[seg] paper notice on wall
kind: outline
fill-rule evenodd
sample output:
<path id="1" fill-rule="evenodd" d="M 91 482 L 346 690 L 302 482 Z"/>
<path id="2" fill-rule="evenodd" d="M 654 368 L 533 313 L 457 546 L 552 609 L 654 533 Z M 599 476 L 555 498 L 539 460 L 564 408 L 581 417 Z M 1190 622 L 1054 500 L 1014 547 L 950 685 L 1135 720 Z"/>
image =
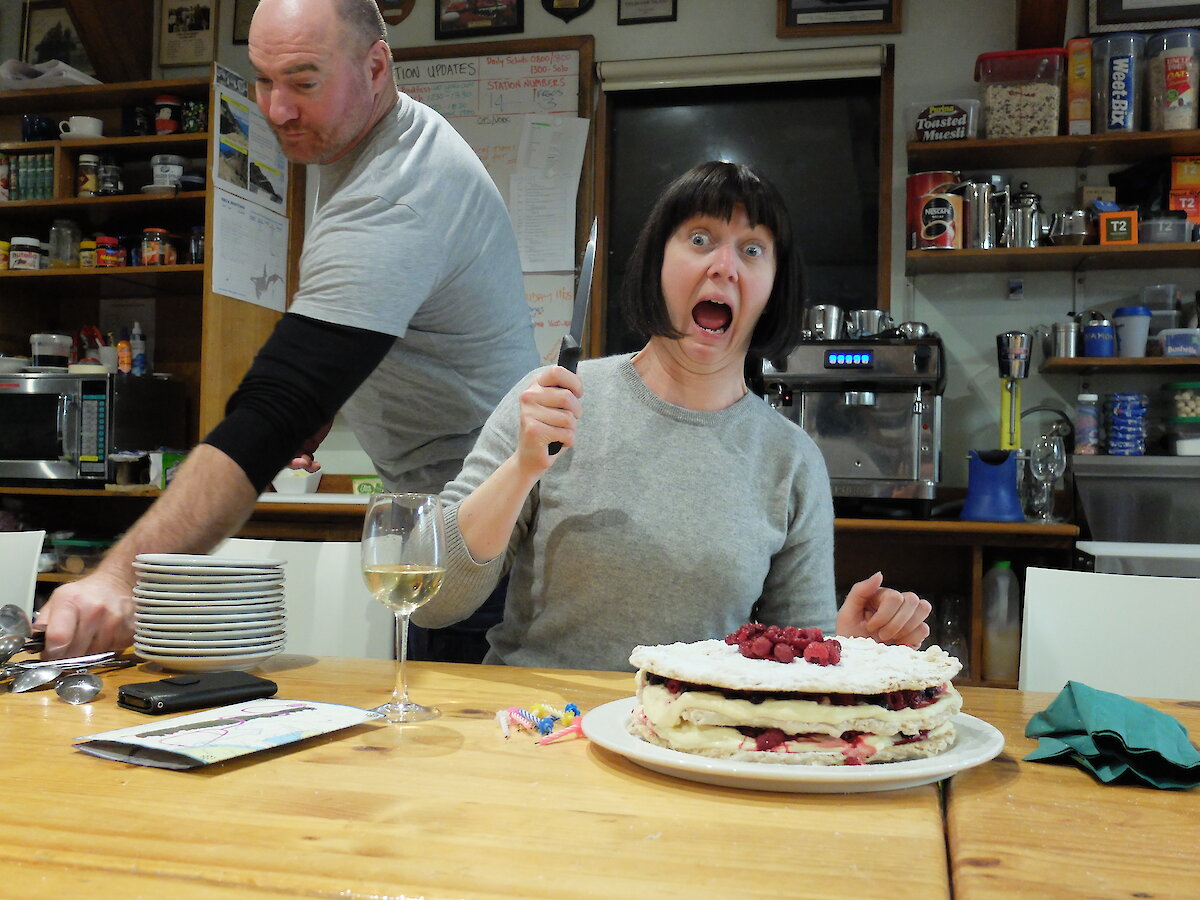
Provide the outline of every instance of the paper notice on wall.
<path id="1" fill-rule="evenodd" d="M 287 161 L 272 131 L 257 105 L 242 91 L 237 90 L 238 82 L 218 77 L 216 85 L 216 121 L 213 125 L 217 135 L 217 149 L 214 155 L 212 176 L 214 185 L 283 214 L 288 178 Z"/>
<path id="2" fill-rule="evenodd" d="M 525 274 L 526 295 L 534 328 L 535 345 L 543 364 L 552 364 L 556 362 L 561 339 L 569 328 L 574 298 L 574 276 L 572 272 Z"/>
<path id="3" fill-rule="evenodd" d="M 215 190 L 214 194 L 213 215 L 213 232 L 210 240 L 212 267 L 212 289 L 217 293 L 280 311 L 284 311 L 287 295 L 287 260 L 288 220 L 283 216 L 257 204 L 222 190 Z"/>
<path id="4" fill-rule="evenodd" d="M 509 212 L 517 235 L 523 272 L 569 271 L 575 264 L 575 203 L 589 126 L 588 120 L 574 117 L 527 116 L 524 123 L 515 172 L 509 177 Z"/>

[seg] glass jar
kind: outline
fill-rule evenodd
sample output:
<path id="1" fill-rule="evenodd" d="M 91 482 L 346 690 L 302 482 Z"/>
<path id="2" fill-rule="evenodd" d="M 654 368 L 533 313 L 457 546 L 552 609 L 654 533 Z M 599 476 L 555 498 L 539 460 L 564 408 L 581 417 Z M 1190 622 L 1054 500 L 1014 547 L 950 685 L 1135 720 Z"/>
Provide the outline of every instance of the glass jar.
<path id="1" fill-rule="evenodd" d="M 155 131 L 158 135 L 179 133 L 181 127 L 182 100 L 178 96 L 170 95 L 160 95 L 154 99 L 155 113 Z"/>
<path id="2" fill-rule="evenodd" d="M 196 225 L 191 230 L 189 241 L 189 262 L 193 264 L 200 264 L 204 263 L 205 253 L 204 225 Z"/>
<path id="3" fill-rule="evenodd" d="M 74 221 L 66 219 L 55 219 L 50 229 L 49 252 L 49 267 L 54 268 L 73 268 L 79 266 L 79 245 L 81 238 L 80 228 Z"/>
<path id="4" fill-rule="evenodd" d="M 1077 396 L 1074 426 L 1074 454 L 1079 455 L 1098 455 L 1100 451 L 1100 415 L 1098 395 L 1093 393 L 1082 393 Z"/>
<path id="5" fill-rule="evenodd" d="M 76 197 L 91 197 L 96 196 L 99 190 L 99 179 L 98 175 L 99 157 L 93 154 L 80 154 L 76 168 Z"/>
<path id="6" fill-rule="evenodd" d="M 123 186 L 122 169 L 111 157 L 105 157 L 98 168 L 98 193 L 103 196 L 117 195 L 123 193 Z"/>
<path id="7" fill-rule="evenodd" d="M 36 238 L 24 236 L 14 236 L 10 244 L 9 261 L 9 268 L 13 270 L 34 270 L 40 268 L 40 244 Z"/>
<path id="8" fill-rule="evenodd" d="M 79 245 L 79 264 L 81 268 L 91 268 L 97 266 L 97 245 L 95 240 L 82 240 Z"/>
<path id="9" fill-rule="evenodd" d="M 152 227 L 143 230 L 141 245 L 141 264 L 147 266 L 167 265 L 167 229 Z"/>
<path id="10" fill-rule="evenodd" d="M 96 263 L 97 267 L 118 267 L 122 265 L 118 240 L 115 236 L 97 235 L 96 240 L 96 252 L 97 256 Z"/>

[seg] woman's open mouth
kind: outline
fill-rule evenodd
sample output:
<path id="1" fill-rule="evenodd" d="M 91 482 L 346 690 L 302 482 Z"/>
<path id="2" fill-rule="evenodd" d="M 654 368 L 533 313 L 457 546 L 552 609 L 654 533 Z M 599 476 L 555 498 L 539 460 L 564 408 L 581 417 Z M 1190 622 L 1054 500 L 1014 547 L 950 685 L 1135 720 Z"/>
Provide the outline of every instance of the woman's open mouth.
<path id="1" fill-rule="evenodd" d="M 694 307 L 692 314 L 693 321 L 702 329 L 710 333 L 719 335 L 725 333 L 732 320 L 732 311 L 726 304 L 709 300 L 703 300 Z"/>

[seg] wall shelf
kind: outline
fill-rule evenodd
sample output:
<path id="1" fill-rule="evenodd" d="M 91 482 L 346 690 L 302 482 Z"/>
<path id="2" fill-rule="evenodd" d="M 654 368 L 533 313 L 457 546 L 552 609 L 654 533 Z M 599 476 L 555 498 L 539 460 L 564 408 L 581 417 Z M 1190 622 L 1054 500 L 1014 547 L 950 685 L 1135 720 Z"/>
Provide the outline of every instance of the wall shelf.
<path id="1" fill-rule="evenodd" d="M 910 142 L 907 146 L 909 170 L 915 172 L 945 168 L 958 169 L 1078 167 L 1135 163 L 1155 156 L 1200 155 L 1200 130 L 1165 132 L 1144 132 L 1132 134 L 1079 135 L 1036 138 L 1007 138 L 933 142 Z"/>
<path id="2" fill-rule="evenodd" d="M 1053 357 L 1045 360 L 1038 370 L 1044 374 L 1072 374 L 1079 375 L 1105 373 L 1156 372 L 1188 372 L 1200 375 L 1200 357 L 1142 357 L 1138 358 L 1062 357 Z"/>
<path id="3" fill-rule="evenodd" d="M 906 273 L 910 275 L 929 274 L 997 272 L 1064 271 L 1195 267 L 1200 261 L 1200 246 L 1193 243 L 1162 243 L 1121 246 L 1115 245 L 1052 246 L 1052 247 L 906 251 Z"/>

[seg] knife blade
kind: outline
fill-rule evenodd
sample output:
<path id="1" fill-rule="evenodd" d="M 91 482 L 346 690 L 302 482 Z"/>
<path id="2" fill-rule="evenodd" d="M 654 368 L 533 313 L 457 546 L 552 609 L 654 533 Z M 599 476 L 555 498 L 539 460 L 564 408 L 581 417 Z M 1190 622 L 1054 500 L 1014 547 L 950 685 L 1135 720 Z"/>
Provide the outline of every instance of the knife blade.
<path id="1" fill-rule="evenodd" d="M 590 300 L 594 263 L 597 229 L 597 221 L 594 217 L 585 251 L 578 280 L 570 326 L 567 334 L 563 336 L 560 346 L 557 364 L 572 372 L 576 372 L 581 353 L 581 343 Z M 562 448 L 562 443 L 555 441 L 548 446 L 548 453 L 555 456 Z"/>

